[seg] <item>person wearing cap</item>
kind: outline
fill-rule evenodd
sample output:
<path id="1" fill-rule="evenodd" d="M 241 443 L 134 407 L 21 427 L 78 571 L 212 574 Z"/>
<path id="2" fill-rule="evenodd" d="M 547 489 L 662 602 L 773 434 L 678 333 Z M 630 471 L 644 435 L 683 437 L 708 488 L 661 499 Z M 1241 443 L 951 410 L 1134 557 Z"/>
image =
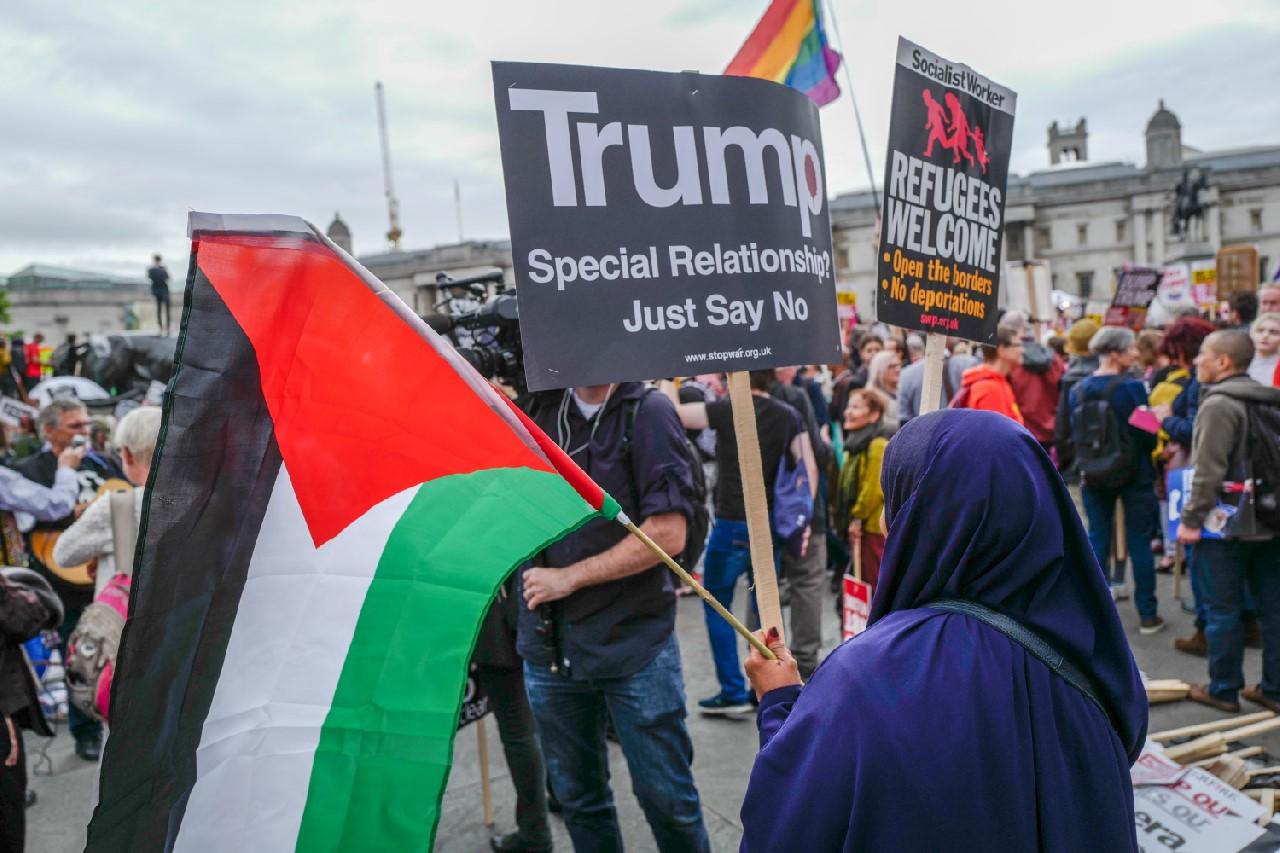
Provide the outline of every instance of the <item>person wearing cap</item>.
<path id="1" fill-rule="evenodd" d="M 1076 383 L 1091 375 L 1098 369 L 1100 362 L 1098 357 L 1090 352 L 1089 343 L 1101 327 L 1095 320 L 1083 319 L 1075 322 L 1068 331 L 1066 338 L 1066 351 L 1069 358 L 1068 366 L 1060 381 L 1059 388 L 1059 403 L 1056 414 L 1053 436 L 1053 444 L 1056 450 L 1058 469 L 1066 475 L 1072 467 L 1074 460 L 1074 448 L 1070 423 L 1070 408 L 1068 401 L 1070 392 Z"/>

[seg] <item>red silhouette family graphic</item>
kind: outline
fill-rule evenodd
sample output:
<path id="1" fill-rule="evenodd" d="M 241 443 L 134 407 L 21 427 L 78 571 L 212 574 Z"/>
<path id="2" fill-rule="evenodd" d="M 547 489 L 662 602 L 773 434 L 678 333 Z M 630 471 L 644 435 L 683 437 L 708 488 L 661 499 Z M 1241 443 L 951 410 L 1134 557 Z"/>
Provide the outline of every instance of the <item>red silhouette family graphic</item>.
<path id="1" fill-rule="evenodd" d="M 927 113 L 926 128 L 929 134 L 924 153 L 924 157 L 931 157 L 935 143 L 940 144 L 943 149 L 953 151 L 953 164 L 960 164 L 962 156 L 971 167 L 976 161 L 985 176 L 990 160 L 985 145 L 984 134 L 982 128 L 971 124 L 962 109 L 959 100 L 953 92 L 946 92 L 944 98 L 946 109 L 935 99 L 930 89 L 923 89 L 922 94 Z M 973 154 L 970 150 L 971 140 L 973 144 Z"/>

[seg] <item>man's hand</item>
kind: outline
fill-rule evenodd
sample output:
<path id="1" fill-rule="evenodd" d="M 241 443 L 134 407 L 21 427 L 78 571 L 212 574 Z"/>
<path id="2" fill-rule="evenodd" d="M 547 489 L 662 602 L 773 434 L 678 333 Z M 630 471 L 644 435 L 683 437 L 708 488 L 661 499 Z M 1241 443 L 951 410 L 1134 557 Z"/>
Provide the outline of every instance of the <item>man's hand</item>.
<path id="1" fill-rule="evenodd" d="M 1177 532 L 1177 541 L 1184 544 L 1194 544 L 1202 540 L 1202 529 L 1189 527 L 1187 525 L 1180 523 Z"/>
<path id="2" fill-rule="evenodd" d="M 523 592 L 528 608 L 532 610 L 543 604 L 553 602 L 567 597 L 577 590 L 572 567 L 562 569 L 530 568 L 523 574 Z"/>
<path id="3" fill-rule="evenodd" d="M 75 505 L 73 512 L 74 518 L 79 519 L 91 504 L 91 502 L 82 502 Z"/>
<path id="4" fill-rule="evenodd" d="M 850 522 L 848 529 L 848 537 L 851 542 L 858 542 L 862 537 L 862 520 L 855 519 Z"/>
<path id="5" fill-rule="evenodd" d="M 796 661 L 780 637 L 776 628 L 772 628 L 767 631 L 761 630 L 754 633 L 778 657 L 776 661 L 767 660 L 752 645 L 744 665 L 747 676 L 758 699 L 773 690 L 783 687 L 803 684 Z"/>
<path id="6" fill-rule="evenodd" d="M 1162 404 L 1150 408 L 1157 418 L 1161 421 L 1173 415 L 1172 406 L 1169 404 Z"/>
<path id="7" fill-rule="evenodd" d="M 68 447 L 58 455 L 58 466 L 74 470 L 78 470 L 84 458 L 87 447 L 87 445 L 83 445 L 79 447 Z"/>

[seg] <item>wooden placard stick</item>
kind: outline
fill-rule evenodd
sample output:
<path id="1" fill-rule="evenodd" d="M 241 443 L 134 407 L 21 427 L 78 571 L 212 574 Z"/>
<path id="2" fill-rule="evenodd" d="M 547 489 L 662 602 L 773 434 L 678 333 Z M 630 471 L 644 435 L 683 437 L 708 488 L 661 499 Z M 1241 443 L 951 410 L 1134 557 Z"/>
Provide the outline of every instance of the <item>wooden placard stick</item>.
<path id="1" fill-rule="evenodd" d="M 619 514 L 618 521 L 702 599 L 709 606 L 718 614 L 741 636 L 767 660 L 777 660 L 776 655 L 728 610 L 723 607 L 708 591 L 643 531 L 623 514 Z"/>
<path id="2" fill-rule="evenodd" d="M 1233 751 L 1227 754 L 1233 757 L 1244 759 L 1256 756 L 1262 754 L 1266 748 L 1259 746 L 1252 746 Z"/>
<path id="3" fill-rule="evenodd" d="M 1180 679 L 1154 679 L 1145 682 L 1145 686 L 1149 689 L 1184 689 L 1190 686 L 1188 683 Z"/>
<path id="4" fill-rule="evenodd" d="M 1173 544 L 1174 550 L 1174 598 L 1181 600 L 1181 584 L 1182 578 L 1184 557 L 1182 544 L 1175 540 Z"/>
<path id="5" fill-rule="evenodd" d="M 494 825 L 494 814 L 490 781 L 489 756 L 485 719 L 482 717 L 476 721 L 476 727 L 478 746 L 483 813 L 484 825 L 490 828 Z"/>
<path id="6" fill-rule="evenodd" d="M 1280 765 L 1273 765 L 1246 771 L 1250 779 L 1251 779 L 1257 776 L 1270 775 L 1280 773 Z"/>
<path id="7" fill-rule="evenodd" d="M 1245 725 L 1270 719 L 1276 715 L 1268 710 L 1254 713 L 1187 726 L 1153 733 L 1148 736 L 1151 740 L 1162 742 L 1182 737 L 1187 737 L 1236 728 Z"/>
<path id="8" fill-rule="evenodd" d="M 1273 715 L 1272 718 L 1225 731 L 1223 736 L 1230 741 L 1235 741 L 1250 737 L 1280 728 L 1280 718 Z"/>
<path id="9" fill-rule="evenodd" d="M 1261 754 L 1265 748 L 1258 746 L 1253 746 L 1240 749 L 1224 754 L 1226 756 L 1243 759 L 1249 758 Z M 1223 756 L 1218 756 L 1199 760 L 1192 763 L 1196 766 L 1203 766 L 1211 764 Z"/>
<path id="10" fill-rule="evenodd" d="M 1274 717 L 1269 719 L 1225 731 L 1210 733 L 1191 741 L 1167 748 L 1164 753 L 1169 759 L 1181 763 L 1197 759 L 1221 754 L 1227 751 L 1227 743 L 1240 740 L 1280 728 L 1280 718 Z"/>
<path id="11" fill-rule="evenodd" d="M 1115 506 L 1114 523 L 1114 534 L 1113 538 L 1115 559 L 1116 563 L 1115 568 L 1117 573 L 1123 572 L 1124 564 L 1128 558 L 1128 544 L 1126 538 L 1124 504 L 1117 499 Z"/>
<path id="12" fill-rule="evenodd" d="M 1267 813 L 1261 816 L 1257 820 L 1258 824 L 1265 827 L 1270 821 L 1276 810 L 1276 789 L 1272 788 L 1264 788 L 1259 791 L 1258 802 Z"/>
<path id="13" fill-rule="evenodd" d="M 1170 747 L 1165 750 L 1165 757 L 1180 764 L 1184 764 L 1198 759 L 1217 756 L 1227 752 L 1227 738 L 1221 733 L 1214 732 L 1185 743 Z"/>
<path id="14" fill-rule="evenodd" d="M 1031 312 L 1031 320 L 1036 342 L 1042 343 L 1042 334 L 1041 307 L 1038 301 L 1033 264 L 1024 261 L 1024 269 L 1028 294 L 1028 302 Z"/>
<path id="15" fill-rule="evenodd" d="M 1228 757 L 1235 758 L 1251 758 L 1254 756 L 1261 756 L 1262 752 L 1262 747 L 1246 747 L 1243 749 L 1238 749 L 1234 752 L 1230 752 L 1208 758 L 1201 758 L 1201 760 L 1192 762 L 1192 766 L 1197 767 L 1205 767 L 1222 758 Z"/>
<path id="16" fill-rule="evenodd" d="M 754 405 L 748 372 L 735 371 L 727 374 L 750 543 L 751 564 L 753 568 L 754 588 L 762 629 L 776 628 L 780 636 L 785 637 L 778 591 L 770 520 Z"/>
<path id="17" fill-rule="evenodd" d="M 928 333 L 926 338 L 925 363 L 920 402 L 920 414 L 923 415 L 938 409 L 943 388 L 942 374 L 946 352 L 946 336 L 938 333 Z"/>

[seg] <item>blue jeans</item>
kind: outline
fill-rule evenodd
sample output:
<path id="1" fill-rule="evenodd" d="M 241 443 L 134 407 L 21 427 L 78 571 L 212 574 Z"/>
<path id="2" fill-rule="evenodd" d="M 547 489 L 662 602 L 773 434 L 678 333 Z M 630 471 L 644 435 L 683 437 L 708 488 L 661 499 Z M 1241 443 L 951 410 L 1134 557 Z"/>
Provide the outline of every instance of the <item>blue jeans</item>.
<path id="1" fill-rule="evenodd" d="M 1195 625 L 1198 630 L 1204 631 L 1207 625 L 1207 611 L 1204 601 L 1204 594 L 1200 578 L 1206 570 L 1198 566 L 1195 546 L 1187 546 L 1187 564 L 1195 606 Z M 1243 594 L 1243 621 L 1247 625 L 1257 622 L 1257 610 L 1247 584 Z"/>
<path id="2" fill-rule="evenodd" d="M 1151 484 L 1134 483 L 1115 491 L 1096 490 L 1086 486 L 1081 489 L 1088 523 L 1088 534 L 1091 546 L 1100 565 L 1106 566 L 1110 554 L 1115 502 L 1118 498 L 1123 505 L 1128 556 L 1133 568 L 1135 590 L 1134 601 L 1139 615 L 1144 618 L 1154 617 L 1157 613 L 1154 558 L 1150 549 L 1150 533 L 1153 518 L 1158 518 L 1159 508 Z M 1123 566 L 1116 566 L 1112 578 L 1115 583 L 1123 578 Z"/>
<path id="3" fill-rule="evenodd" d="M 1195 614 L 1195 625 L 1198 630 L 1203 631 L 1207 625 L 1207 618 L 1202 587 L 1202 576 L 1205 570 L 1201 568 L 1198 561 L 1197 550 L 1196 546 L 1185 546 L 1186 566 L 1193 595 Z M 1179 543 L 1176 547 L 1185 547 Z"/>
<path id="4" fill-rule="evenodd" d="M 1243 664 L 1244 640 L 1243 620 L 1246 586 L 1251 590 L 1259 618 L 1263 642 L 1263 669 L 1261 689 L 1268 697 L 1280 701 L 1280 538 L 1258 542 L 1223 540 L 1203 540 L 1196 544 L 1197 568 L 1201 570 L 1201 586 L 1206 614 L 1210 680 L 1209 691 L 1218 698 L 1234 701 L 1238 690 L 1244 685 Z"/>
<path id="5" fill-rule="evenodd" d="M 722 606 L 731 611 L 734 594 L 739 579 L 744 575 L 751 576 L 751 568 L 748 527 L 745 522 L 717 518 L 712 527 L 704 557 L 704 586 Z M 704 601 L 704 614 L 717 677 L 721 693 L 728 701 L 747 702 L 749 697 L 747 682 L 739 662 L 737 632 Z M 754 594 L 751 602 L 754 609 Z"/>
<path id="6" fill-rule="evenodd" d="M 611 717 L 631 774 L 634 791 L 661 851 L 706 851 L 710 848 L 691 768 L 693 747 L 684 722 L 686 711 L 679 646 L 673 633 L 656 659 L 631 676 L 583 681 L 554 675 L 547 668 L 525 663 L 525 682 L 554 791 L 560 802 L 575 851 L 623 851 L 623 843 L 610 786 L 605 734 L 606 714 Z"/>

